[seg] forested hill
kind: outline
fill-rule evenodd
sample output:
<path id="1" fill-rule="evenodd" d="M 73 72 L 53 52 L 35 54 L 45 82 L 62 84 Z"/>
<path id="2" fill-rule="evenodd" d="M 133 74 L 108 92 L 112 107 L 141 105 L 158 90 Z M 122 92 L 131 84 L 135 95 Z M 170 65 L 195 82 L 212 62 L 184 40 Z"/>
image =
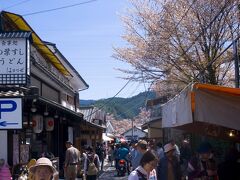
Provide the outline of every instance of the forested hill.
<path id="1" fill-rule="evenodd" d="M 155 92 L 149 91 L 151 92 L 143 92 L 135 96 L 128 98 L 121 98 L 117 97 L 105 99 L 95 100 L 80 100 L 80 103 L 81 107 L 86 106 L 95 105 L 93 106 L 99 107 L 106 111 L 108 113 L 112 114 L 118 119 L 129 119 L 134 117 L 138 115 L 141 107 L 145 107 L 147 98 L 148 99 L 154 99 L 156 96 Z"/>

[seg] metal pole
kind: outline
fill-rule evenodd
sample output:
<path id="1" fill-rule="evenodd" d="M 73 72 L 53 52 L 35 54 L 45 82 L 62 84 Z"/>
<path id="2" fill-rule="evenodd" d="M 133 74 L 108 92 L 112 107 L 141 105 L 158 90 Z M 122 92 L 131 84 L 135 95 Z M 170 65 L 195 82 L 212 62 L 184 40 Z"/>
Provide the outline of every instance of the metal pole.
<path id="1" fill-rule="evenodd" d="M 233 51 L 235 66 L 235 87 L 238 88 L 239 88 L 239 62 L 238 47 L 238 40 L 235 40 L 233 43 Z"/>
<path id="2" fill-rule="evenodd" d="M 4 31 L 3 30 L 3 15 L 1 11 L 0 13 L 0 32 Z"/>
<path id="3" fill-rule="evenodd" d="M 132 120 L 132 141 L 133 139 L 133 118 Z"/>

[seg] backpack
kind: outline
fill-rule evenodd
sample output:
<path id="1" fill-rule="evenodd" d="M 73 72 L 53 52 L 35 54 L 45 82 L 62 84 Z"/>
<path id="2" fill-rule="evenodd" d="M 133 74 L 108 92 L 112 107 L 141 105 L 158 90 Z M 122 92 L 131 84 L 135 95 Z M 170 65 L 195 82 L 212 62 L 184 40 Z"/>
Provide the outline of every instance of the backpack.
<path id="1" fill-rule="evenodd" d="M 98 167 L 97 169 L 95 162 L 96 158 L 96 155 L 94 154 L 92 155 L 87 155 L 87 160 L 88 164 L 87 169 L 87 175 L 97 175 L 98 171 Z"/>

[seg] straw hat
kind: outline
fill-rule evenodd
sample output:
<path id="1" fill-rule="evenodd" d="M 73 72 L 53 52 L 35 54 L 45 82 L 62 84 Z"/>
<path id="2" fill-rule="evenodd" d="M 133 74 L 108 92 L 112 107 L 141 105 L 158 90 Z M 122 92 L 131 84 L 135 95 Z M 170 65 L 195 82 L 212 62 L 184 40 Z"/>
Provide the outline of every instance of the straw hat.
<path id="1" fill-rule="evenodd" d="M 136 144 L 136 146 L 145 147 L 147 147 L 148 143 L 144 140 L 139 140 Z"/>
<path id="2" fill-rule="evenodd" d="M 31 173 L 35 173 L 37 167 L 42 166 L 49 166 L 51 169 L 54 175 L 57 171 L 54 167 L 52 163 L 48 158 L 42 157 L 43 158 L 39 158 L 36 162 L 36 164 L 30 167 L 29 170 Z"/>
<path id="3" fill-rule="evenodd" d="M 171 143 L 167 143 L 169 144 L 164 145 L 164 152 L 166 153 L 172 150 L 175 150 L 175 146 Z"/>

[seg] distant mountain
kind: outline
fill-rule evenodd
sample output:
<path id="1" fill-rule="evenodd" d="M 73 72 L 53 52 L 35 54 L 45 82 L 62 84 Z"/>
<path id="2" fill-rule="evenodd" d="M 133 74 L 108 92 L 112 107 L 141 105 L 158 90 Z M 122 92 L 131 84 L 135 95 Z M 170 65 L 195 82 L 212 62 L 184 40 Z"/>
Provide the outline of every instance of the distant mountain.
<path id="1" fill-rule="evenodd" d="M 93 104 L 97 101 L 95 100 L 80 100 L 80 106 L 88 106 L 95 105 Z"/>
<path id="2" fill-rule="evenodd" d="M 105 99 L 96 100 L 80 100 L 80 105 L 83 106 L 89 106 L 93 105 L 102 109 L 108 113 L 112 114 L 118 119 L 130 119 L 136 116 L 140 113 L 140 109 L 141 107 L 145 107 L 146 103 L 146 100 L 156 98 L 156 96 L 155 92 L 149 91 L 151 92 L 144 92 L 140 93 L 137 95 L 130 98 L 121 98 L 117 97 Z"/>

